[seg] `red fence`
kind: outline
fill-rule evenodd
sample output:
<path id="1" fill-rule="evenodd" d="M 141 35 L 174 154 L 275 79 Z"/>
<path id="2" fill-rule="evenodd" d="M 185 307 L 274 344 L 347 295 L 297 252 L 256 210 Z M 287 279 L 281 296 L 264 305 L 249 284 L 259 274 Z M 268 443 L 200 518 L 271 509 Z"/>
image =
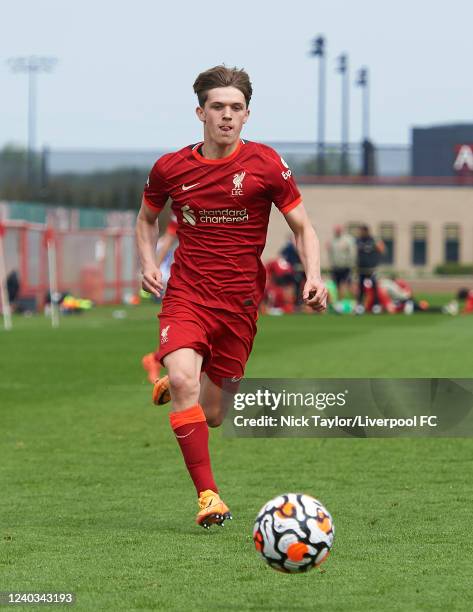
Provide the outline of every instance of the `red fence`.
<path id="1" fill-rule="evenodd" d="M 66 231 L 55 231 L 57 255 L 57 271 L 58 289 L 61 293 L 67 291 L 79 297 L 91 299 L 98 304 L 121 303 L 127 294 L 136 293 L 139 288 L 138 263 L 133 230 L 120 228 Z M 47 251 L 45 245 L 44 235 L 47 229 L 45 225 L 9 220 L 4 222 L 5 230 L 4 245 L 7 274 L 14 269 L 19 275 L 21 287 L 20 297 L 34 297 L 38 303 L 43 303 L 48 289 Z"/>

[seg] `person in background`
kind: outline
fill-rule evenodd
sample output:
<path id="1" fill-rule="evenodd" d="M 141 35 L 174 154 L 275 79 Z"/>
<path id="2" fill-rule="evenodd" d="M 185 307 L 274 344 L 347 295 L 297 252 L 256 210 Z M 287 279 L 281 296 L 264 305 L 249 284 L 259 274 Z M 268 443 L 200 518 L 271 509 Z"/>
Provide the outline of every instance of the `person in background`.
<path id="1" fill-rule="evenodd" d="M 301 306 L 303 302 L 303 298 L 302 294 L 305 281 L 305 276 L 304 267 L 300 259 L 293 237 L 289 236 L 288 240 L 281 250 L 280 254 L 291 267 L 293 272 L 292 281 L 294 287 L 295 299 L 295 306 L 297 307 Z"/>
<path id="2" fill-rule="evenodd" d="M 347 233 L 341 225 L 334 226 L 334 235 L 328 246 L 328 253 L 332 278 L 337 288 L 339 299 L 343 299 L 345 293 L 344 288 L 350 289 L 352 271 L 357 262 L 357 246 L 354 237 Z"/>
<path id="3" fill-rule="evenodd" d="M 458 290 L 457 297 L 458 302 L 462 305 L 462 311 L 461 309 L 462 314 L 468 314 L 473 313 L 473 290 L 464 287 Z"/>
<path id="4" fill-rule="evenodd" d="M 156 261 L 157 265 L 161 270 L 163 283 L 166 285 L 170 275 L 170 271 L 174 256 L 175 247 L 177 246 L 178 240 L 177 235 L 178 225 L 177 218 L 173 212 L 170 217 L 166 230 L 163 236 L 158 240 L 156 249 L 157 257 Z"/>
<path id="5" fill-rule="evenodd" d="M 18 274 L 14 269 L 8 275 L 6 279 L 6 285 L 8 297 L 9 302 L 14 310 L 15 303 L 19 295 L 20 291 L 20 282 Z"/>
<path id="6" fill-rule="evenodd" d="M 267 312 L 270 314 L 285 314 L 294 312 L 296 300 L 295 281 L 295 276 L 293 267 L 281 253 L 274 259 L 267 262 L 266 266 L 266 284 L 264 302 L 262 305 L 262 312 Z"/>
<path id="7" fill-rule="evenodd" d="M 170 275 L 171 266 L 173 261 L 174 251 L 178 241 L 177 233 L 178 227 L 177 217 L 172 212 L 165 233 L 158 239 L 156 250 L 156 266 L 161 269 L 163 284 L 166 285 Z M 149 382 L 153 384 L 159 379 L 161 371 L 161 366 L 156 357 L 159 345 L 156 350 L 143 356 L 141 362 L 143 367 L 147 373 Z"/>
<path id="8" fill-rule="evenodd" d="M 376 269 L 379 264 L 380 255 L 384 253 L 385 248 L 384 244 L 381 240 L 377 241 L 371 234 L 368 225 L 361 225 L 359 229 L 359 237 L 357 241 L 357 263 L 359 278 L 358 306 L 363 306 L 365 291 L 365 281 L 369 281 L 367 284 L 372 286 L 374 294 L 373 301 L 372 312 L 376 313 L 380 311 L 376 273 Z"/>

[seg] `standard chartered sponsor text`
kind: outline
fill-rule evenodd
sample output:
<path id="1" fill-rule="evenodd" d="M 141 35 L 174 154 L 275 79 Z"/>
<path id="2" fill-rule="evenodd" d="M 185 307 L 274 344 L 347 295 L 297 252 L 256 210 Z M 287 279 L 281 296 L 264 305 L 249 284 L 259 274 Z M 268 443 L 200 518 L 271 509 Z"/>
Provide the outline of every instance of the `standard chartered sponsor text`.
<path id="1" fill-rule="evenodd" d="M 203 209 L 199 211 L 199 219 L 201 223 L 239 223 L 249 221 L 249 215 L 247 209 L 234 209 L 228 208 L 226 209 Z"/>

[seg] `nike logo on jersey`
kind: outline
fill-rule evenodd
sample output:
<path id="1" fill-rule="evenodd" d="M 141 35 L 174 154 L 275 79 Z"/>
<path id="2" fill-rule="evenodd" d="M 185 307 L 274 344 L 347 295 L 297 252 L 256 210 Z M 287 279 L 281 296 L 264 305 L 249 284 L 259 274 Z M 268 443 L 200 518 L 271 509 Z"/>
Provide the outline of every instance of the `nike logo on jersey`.
<path id="1" fill-rule="evenodd" d="M 186 191 L 194 187 L 195 187 L 201 183 L 194 183 L 196 184 L 188 185 L 182 185 L 182 190 L 185 191 Z"/>

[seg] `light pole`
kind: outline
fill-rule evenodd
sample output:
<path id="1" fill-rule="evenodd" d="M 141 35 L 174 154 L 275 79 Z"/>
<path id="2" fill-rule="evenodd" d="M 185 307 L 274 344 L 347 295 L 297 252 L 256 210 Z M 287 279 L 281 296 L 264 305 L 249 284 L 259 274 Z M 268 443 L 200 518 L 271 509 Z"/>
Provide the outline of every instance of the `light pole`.
<path id="1" fill-rule="evenodd" d="M 362 141 L 369 141 L 369 130 L 370 132 L 369 119 L 370 119 L 369 114 L 370 109 L 369 106 L 370 101 L 369 98 L 369 75 L 367 67 L 363 67 L 359 70 L 357 79 L 356 84 L 362 88 Z"/>
<path id="2" fill-rule="evenodd" d="M 309 54 L 320 58 L 319 64 L 318 109 L 318 135 L 317 158 L 317 171 L 319 175 L 325 175 L 325 117 L 326 79 L 325 60 L 326 56 L 325 51 L 325 37 L 319 36 L 313 40 L 313 47 Z"/>
<path id="3" fill-rule="evenodd" d="M 8 63 L 11 70 L 16 73 L 26 73 L 28 76 L 28 133 L 27 156 L 27 173 L 29 185 L 32 185 L 34 180 L 34 155 L 36 147 L 36 104 L 37 74 L 52 71 L 57 61 L 56 58 L 46 57 L 29 56 L 27 57 L 19 57 L 9 58 Z"/>
<path id="4" fill-rule="evenodd" d="M 341 101 L 341 140 L 342 144 L 341 155 L 341 174 L 344 175 L 348 174 L 348 158 L 349 136 L 349 79 L 348 56 L 345 52 L 338 57 L 338 63 L 337 70 L 342 76 Z"/>

